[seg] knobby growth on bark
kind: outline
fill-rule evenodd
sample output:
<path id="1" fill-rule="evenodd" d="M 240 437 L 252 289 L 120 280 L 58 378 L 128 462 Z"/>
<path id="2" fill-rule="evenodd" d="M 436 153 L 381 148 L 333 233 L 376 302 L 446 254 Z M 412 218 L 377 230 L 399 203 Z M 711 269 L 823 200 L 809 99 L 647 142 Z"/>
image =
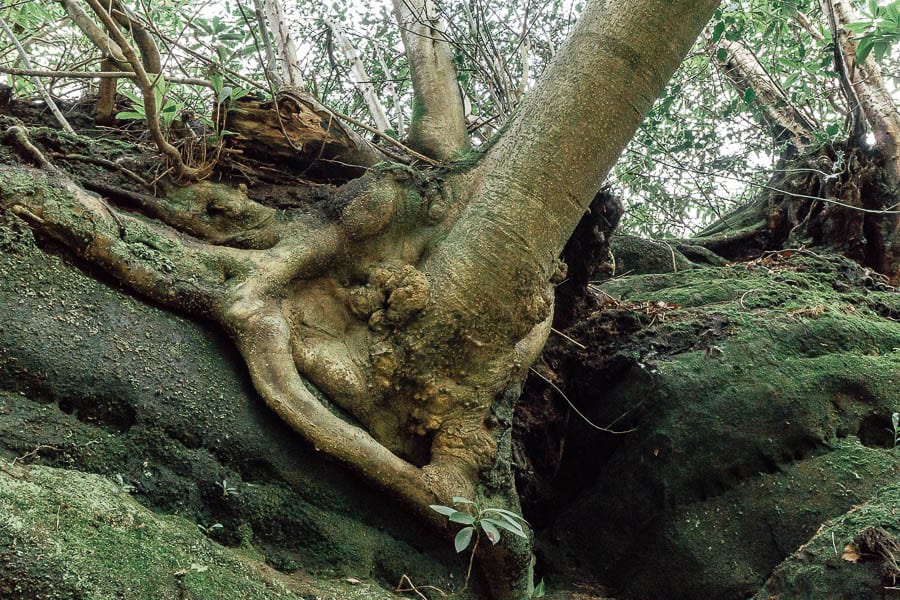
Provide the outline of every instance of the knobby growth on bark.
<path id="1" fill-rule="evenodd" d="M 231 118 L 244 132 L 231 151 L 262 161 L 262 148 L 279 149 L 285 161 L 324 161 L 349 180 L 315 210 L 283 211 L 251 199 L 245 186 L 208 181 L 214 164 L 193 165 L 163 135 L 154 103 L 156 66 L 150 44 L 120 4 L 85 0 L 93 18 L 74 1 L 63 1 L 86 35 L 109 50 L 107 59 L 134 76 L 144 97 L 149 132 L 180 183 L 159 196 L 94 186 L 94 193 L 54 166 L 19 125 L 7 129 L 4 142 L 18 149 L 23 165 L 0 167 L 0 207 L 144 297 L 175 310 L 213 319 L 228 331 L 245 360 L 257 391 L 271 408 L 309 443 L 429 518 L 428 505 L 462 495 L 495 506 L 517 508 L 509 454 L 510 419 L 521 380 L 543 345 L 552 320 L 553 284 L 561 279 L 560 252 L 618 155 L 716 7 L 716 0 L 589 1 L 574 31 L 534 90 L 526 95 L 503 135 L 487 150 L 428 170 L 389 160 L 308 94 L 292 88 Z M 417 99 L 409 144 L 431 162 L 447 160 L 469 146 L 452 64 L 429 2 L 397 0 L 395 10 L 407 51 Z M 495 597 L 518 600 L 531 595 L 531 546 L 506 542 L 479 552 Z M 269 20 L 288 82 L 292 82 L 290 47 L 274 1 L 259 7 Z"/>

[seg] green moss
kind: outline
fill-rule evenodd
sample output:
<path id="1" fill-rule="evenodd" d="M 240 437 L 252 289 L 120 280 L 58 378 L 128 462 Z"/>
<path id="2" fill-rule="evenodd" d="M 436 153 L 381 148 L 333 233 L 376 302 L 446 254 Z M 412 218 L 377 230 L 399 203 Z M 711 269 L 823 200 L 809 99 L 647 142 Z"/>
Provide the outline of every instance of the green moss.
<path id="1" fill-rule="evenodd" d="M 596 445 L 573 450 L 586 461 L 596 452 L 597 487 L 583 494 L 579 506 L 562 519 L 554 534 L 572 545 L 572 552 L 626 596 L 653 597 L 665 591 L 674 597 L 735 598 L 754 593 L 774 566 L 813 535 L 823 521 L 839 515 L 900 475 L 900 461 L 889 434 L 891 412 L 900 411 L 900 322 L 900 297 L 871 280 L 859 266 L 842 258 L 795 256 L 785 260 L 720 268 L 699 268 L 660 275 L 625 277 L 602 284 L 602 289 L 622 302 L 593 313 L 566 333 L 589 346 L 608 342 L 611 356 L 599 357 L 596 348 L 577 353 L 578 376 L 567 390 L 595 422 L 633 425 L 637 431 L 611 441 L 591 432 Z M 613 378 L 602 367 L 611 364 L 618 370 Z"/>
<path id="2" fill-rule="evenodd" d="M 815 600 L 826 598 L 837 600 L 873 600 L 891 597 L 887 587 L 896 585 L 900 574 L 897 551 L 900 546 L 900 522 L 897 512 L 900 501 L 900 484 L 895 482 L 880 489 L 864 504 L 827 523 L 797 552 L 792 555 L 779 566 L 753 600 Z"/>
<path id="3" fill-rule="evenodd" d="M 4 464 L 0 465 L 0 519 L 0 561 L 14 565 L 17 580 L 11 581 L 0 575 L 0 590 L 5 598 L 30 598 L 35 585 L 41 586 L 41 597 L 47 600 L 61 598 L 159 600 L 180 598 L 227 599 L 307 599 L 313 594 L 327 594 L 340 598 L 390 598 L 395 596 L 371 584 L 351 585 L 340 581 L 318 582 L 285 576 L 210 541 L 202 536 L 195 524 L 176 517 L 155 515 L 142 507 L 107 480 L 94 475 L 42 467 L 17 468 Z M 47 589 L 44 576 L 52 573 L 54 582 Z M 32 580 L 32 573 L 37 573 L 37 583 Z"/>
<path id="4" fill-rule="evenodd" d="M 418 127 L 421 122 L 428 114 L 426 104 L 416 95 L 414 95 L 412 105 L 410 129 L 414 129 Z"/>
<path id="5" fill-rule="evenodd" d="M 225 336 L 213 327 L 155 308 L 91 278 L 60 258 L 35 248 L 28 227 L 11 217 L 0 223 L 0 230 L 9 231 L 0 250 L 0 306 L 5 317 L 0 324 L 0 457 L 24 456 L 41 444 L 46 447 L 28 460 L 116 477 L 136 486 L 134 498 L 153 510 L 174 514 L 205 527 L 218 522 L 226 526 L 212 535 L 218 542 L 236 546 L 249 544 L 280 568 L 361 578 L 370 577 L 394 586 L 403 573 L 448 590 L 463 577 L 465 560 L 454 555 L 451 544 L 410 517 L 407 509 L 378 493 L 301 442 L 256 396 L 240 358 Z M 225 498 L 216 483 L 226 479 L 241 495 Z"/>

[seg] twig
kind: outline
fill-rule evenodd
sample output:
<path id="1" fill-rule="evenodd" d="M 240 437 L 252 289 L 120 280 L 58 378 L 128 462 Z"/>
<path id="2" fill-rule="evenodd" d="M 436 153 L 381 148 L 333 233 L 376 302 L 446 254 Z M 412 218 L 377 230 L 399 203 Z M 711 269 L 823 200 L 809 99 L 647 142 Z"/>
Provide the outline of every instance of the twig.
<path id="1" fill-rule="evenodd" d="M 476 538 L 471 552 L 466 576 L 463 588 L 464 592 L 468 587 L 473 566 L 474 562 L 475 555 L 480 541 L 480 532 L 476 531 Z"/>
<path id="2" fill-rule="evenodd" d="M 570 337 L 564 333 L 552 327 L 551 326 L 550 330 L 578 347 L 583 350 L 587 350 L 587 347 L 581 343 Z"/>
<path id="3" fill-rule="evenodd" d="M 17 462 L 26 460 L 35 456 L 42 450 L 49 450 L 60 451 L 60 448 L 54 446 L 48 445 L 40 444 L 32 450 L 20 457 L 15 457 L 10 464 L 14 467 Z"/>
<path id="4" fill-rule="evenodd" d="M 438 593 L 446 599 L 447 595 L 443 590 L 434 586 L 426 585 L 416 587 L 407 575 L 403 574 L 401 577 L 400 581 L 395 589 L 398 592 L 414 592 L 417 596 L 423 600 L 429 600 L 420 590 L 431 590 Z M 403 587 L 405 582 L 408 587 Z"/>
<path id="5" fill-rule="evenodd" d="M 50 153 L 55 158 L 59 158 L 95 164 L 119 171 L 145 187 L 150 187 L 150 182 L 133 171 L 113 161 L 101 158 L 78 154 Z"/>
<path id="6" fill-rule="evenodd" d="M 0 66 L 0 73 L 13 75 L 52 78 L 83 79 L 112 79 L 116 78 L 137 79 L 136 73 L 132 71 L 101 71 L 97 72 L 48 70 L 38 69 L 22 69 Z M 195 78 L 179 78 L 165 76 L 166 81 L 177 84 L 202 86 L 213 89 L 212 84 L 207 80 Z"/>
<path id="7" fill-rule="evenodd" d="M 900 214 L 900 210 L 895 210 L 900 204 L 896 203 L 884 209 L 869 209 L 850 205 L 832 198 L 827 198 L 798 193 L 765 184 L 761 184 L 745 178 L 697 168 L 684 167 L 653 157 L 654 162 L 663 166 L 683 171 L 690 171 L 697 174 L 731 180 L 764 190 L 770 191 L 790 197 L 819 201 L 852 210 L 868 214 L 885 215 Z"/>
<path id="8" fill-rule="evenodd" d="M 620 435 L 634 432 L 638 428 L 633 428 L 626 430 L 618 431 L 600 426 L 594 423 L 583 414 L 566 395 L 563 391 L 550 380 L 543 375 L 533 367 L 529 367 L 529 370 L 553 388 L 556 392 L 560 394 L 574 412 L 591 427 L 599 431 L 616 435 Z"/>
<path id="9" fill-rule="evenodd" d="M 417 152 L 391 136 L 386 134 L 347 115 L 332 109 L 327 109 L 337 117 L 361 128 L 371 133 L 375 134 L 408 153 L 415 158 L 432 166 L 438 165 L 437 161 L 430 158 Z"/>
<path id="10" fill-rule="evenodd" d="M 741 307 L 745 310 L 748 308 L 744 305 L 744 301 L 745 297 L 751 293 L 760 291 L 761 290 L 755 288 L 745 291 L 739 299 L 739 303 Z"/>
<path id="11" fill-rule="evenodd" d="M 75 134 L 74 130 L 65 118 L 46 89 L 37 77 L 32 77 L 32 81 L 44 100 L 50 110 L 64 131 L 71 134 Z M 11 42 L 16 48 L 22 62 L 27 69 L 31 69 L 31 63 L 27 53 L 15 35 L 9 27 L 5 19 L 0 15 L 0 25 Z"/>

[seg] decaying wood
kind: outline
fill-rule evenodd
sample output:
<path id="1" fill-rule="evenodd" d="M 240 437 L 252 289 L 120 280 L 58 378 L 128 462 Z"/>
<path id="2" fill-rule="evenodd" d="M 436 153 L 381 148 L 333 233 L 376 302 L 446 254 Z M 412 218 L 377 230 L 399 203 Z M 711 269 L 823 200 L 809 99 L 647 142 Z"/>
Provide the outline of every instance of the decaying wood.
<path id="1" fill-rule="evenodd" d="M 289 91 L 279 93 L 277 113 L 273 101 L 243 99 L 228 110 L 226 129 L 237 134 L 228 136 L 226 142 L 230 151 L 239 153 L 238 160 L 263 163 L 301 174 L 307 179 L 341 182 L 358 177 L 368 168 L 385 159 L 378 150 L 344 125 L 331 112 L 315 110 L 316 105 L 304 95 Z"/>

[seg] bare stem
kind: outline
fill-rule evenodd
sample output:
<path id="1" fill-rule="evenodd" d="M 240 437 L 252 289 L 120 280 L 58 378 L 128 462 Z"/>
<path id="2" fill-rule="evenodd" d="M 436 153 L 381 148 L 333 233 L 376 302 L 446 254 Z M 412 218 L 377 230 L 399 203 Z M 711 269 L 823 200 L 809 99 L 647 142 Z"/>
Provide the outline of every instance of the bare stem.
<path id="1" fill-rule="evenodd" d="M 75 133 L 71 126 L 65 118 L 42 83 L 35 75 L 31 77 L 32 82 L 57 120 L 64 131 L 71 134 Z M 21 60 L 28 70 L 32 67 L 27 53 L 4 19 L 0 15 L 0 26 L 10 41 L 16 48 Z"/>
<path id="2" fill-rule="evenodd" d="M 201 179 L 207 175 L 208 168 L 200 169 L 187 166 L 182 159 L 180 151 L 166 140 L 160 127 L 158 110 L 155 94 L 155 85 L 151 82 L 142 62 L 134 49 L 128 42 L 113 18 L 97 0 L 85 0 L 106 27 L 113 39 L 120 47 L 136 76 L 137 84 L 141 91 L 144 101 L 144 109 L 148 128 L 155 143 L 161 152 L 173 162 L 176 176 L 192 179 Z"/>

